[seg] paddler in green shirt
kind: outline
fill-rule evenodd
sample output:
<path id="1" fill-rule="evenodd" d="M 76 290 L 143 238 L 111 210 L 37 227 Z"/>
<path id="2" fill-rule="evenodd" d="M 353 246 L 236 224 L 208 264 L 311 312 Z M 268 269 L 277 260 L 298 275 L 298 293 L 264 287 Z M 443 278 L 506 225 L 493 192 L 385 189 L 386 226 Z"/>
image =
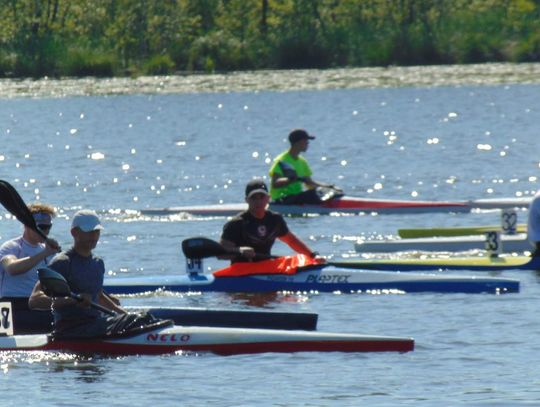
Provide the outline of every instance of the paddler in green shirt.
<path id="1" fill-rule="evenodd" d="M 277 156 L 274 160 L 269 172 L 271 179 L 271 184 L 270 193 L 272 201 L 279 204 L 318 204 L 322 202 L 320 197 L 316 190 L 316 187 L 328 188 L 332 189 L 341 194 L 343 192 L 333 185 L 317 182 L 311 178 L 312 172 L 307 161 L 299 154 L 308 150 L 309 140 L 315 139 L 315 136 L 309 135 L 304 129 L 296 129 L 291 131 L 288 137 L 291 147 L 286 151 Z M 308 188 L 304 191 L 304 185 Z"/>

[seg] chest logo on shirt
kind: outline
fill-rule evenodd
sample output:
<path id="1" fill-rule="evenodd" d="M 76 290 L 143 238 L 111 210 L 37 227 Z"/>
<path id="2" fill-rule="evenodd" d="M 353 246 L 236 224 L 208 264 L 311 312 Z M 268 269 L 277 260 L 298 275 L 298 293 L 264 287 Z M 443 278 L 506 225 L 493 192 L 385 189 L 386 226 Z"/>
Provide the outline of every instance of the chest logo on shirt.
<path id="1" fill-rule="evenodd" d="M 265 237 L 267 234 L 267 229 L 265 225 L 259 225 L 257 229 L 257 233 L 259 237 Z"/>

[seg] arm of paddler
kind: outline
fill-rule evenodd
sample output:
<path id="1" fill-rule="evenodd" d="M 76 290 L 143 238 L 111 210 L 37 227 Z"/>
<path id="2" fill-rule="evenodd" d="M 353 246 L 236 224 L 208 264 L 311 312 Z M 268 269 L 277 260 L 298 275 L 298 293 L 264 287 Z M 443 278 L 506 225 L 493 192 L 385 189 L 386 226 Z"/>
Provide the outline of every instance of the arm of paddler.
<path id="1" fill-rule="evenodd" d="M 17 275 L 26 273 L 41 262 L 47 257 L 53 254 L 57 253 L 57 250 L 52 248 L 51 246 L 47 245 L 45 249 L 38 253 L 32 256 L 22 257 L 24 258 L 18 258 L 14 255 L 8 255 L 4 256 L 1 260 L 1 264 L 5 271 L 11 275 Z"/>
<path id="2" fill-rule="evenodd" d="M 289 231 L 288 233 L 278 238 L 288 245 L 292 249 L 298 253 L 303 254 L 311 258 L 316 258 L 322 261 L 323 263 L 324 259 L 319 256 L 317 252 L 312 251 L 308 246 L 295 235 Z"/>
<path id="3" fill-rule="evenodd" d="M 323 183 L 318 181 L 313 180 L 311 177 L 304 177 L 304 181 L 307 186 L 311 188 L 321 187 L 324 188 L 329 188 L 339 192 L 342 192 L 342 190 L 334 185 L 334 184 Z"/>
<path id="4" fill-rule="evenodd" d="M 102 290 L 99 295 L 98 298 L 98 303 L 104 307 L 113 311 L 117 313 L 126 314 L 128 312 L 121 307 L 120 308 L 119 302 L 118 300 L 118 304 L 109 295 Z"/>
<path id="5" fill-rule="evenodd" d="M 229 260 L 241 256 L 249 260 L 254 258 L 256 254 L 253 248 L 248 246 L 236 246 L 235 243 L 225 239 L 221 239 L 220 244 L 228 251 L 233 253 L 217 257 L 220 259 L 224 259 Z"/>
<path id="6" fill-rule="evenodd" d="M 38 281 L 34 287 L 32 292 L 29 298 L 28 304 L 30 309 L 35 310 L 51 310 L 54 301 L 54 306 L 59 308 L 70 305 L 71 306 L 76 304 L 75 300 L 69 297 L 56 298 L 54 299 L 46 295 L 43 291 L 41 287 L 41 283 Z"/>
<path id="7" fill-rule="evenodd" d="M 291 176 L 287 177 L 287 176 L 276 173 L 275 172 L 272 176 L 271 183 L 272 188 L 281 188 L 289 185 L 299 180 L 297 176 Z"/>

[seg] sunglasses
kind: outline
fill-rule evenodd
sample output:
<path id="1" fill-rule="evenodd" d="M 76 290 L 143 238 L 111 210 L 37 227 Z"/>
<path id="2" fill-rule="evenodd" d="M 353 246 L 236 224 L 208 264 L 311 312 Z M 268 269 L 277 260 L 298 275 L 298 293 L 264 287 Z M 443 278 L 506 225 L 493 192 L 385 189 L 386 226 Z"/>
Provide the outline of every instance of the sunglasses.
<path id="1" fill-rule="evenodd" d="M 41 230 L 45 232 L 50 230 L 52 226 L 52 224 L 38 224 L 37 227 Z"/>

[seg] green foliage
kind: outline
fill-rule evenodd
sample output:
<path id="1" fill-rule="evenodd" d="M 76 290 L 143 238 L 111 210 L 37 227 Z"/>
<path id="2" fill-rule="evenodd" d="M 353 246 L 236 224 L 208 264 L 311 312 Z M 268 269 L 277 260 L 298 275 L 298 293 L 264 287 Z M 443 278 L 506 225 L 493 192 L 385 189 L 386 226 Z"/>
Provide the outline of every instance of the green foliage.
<path id="1" fill-rule="evenodd" d="M 239 40 L 224 32 L 218 31 L 206 35 L 195 40 L 190 49 L 188 65 L 188 70 L 203 70 L 209 72 L 216 70 L 238 70 L 250 65 L 244 52 L 243 45 Z"/>
<path id="2" fill-rule="evenodd" d="M 267 68 L 322 68 L 340 66 L 400 65 L 500 61 L 540 61 L 540 1 L 534 0 L 101 0 L 0 0 L 0 76 L 86 75 L 101 76 L 135 74 L 167 74 L 179 70 L 219 71 Z"/>
<path id="3" fill-rule="evenodd" d="M 61 71 L 63 75 L 81 77 L 85 76 L 106 77 L 112 76 L 118 71 L 119 63 L 115 55 L 111 53 L 104 52 L 87 47 L 70 47 L 67 51 L 63 59 L 62 57 Z"/>
<path id="4" fill-rule="evenodd" d="M 142 70 L 144 74 L 151 75 L 162 75 L 171 74 L 175 70 L 175 65 L 170 56 L 166 55 L 157 55 L 152 57 L 147 61 L 143 65 Z"/>

